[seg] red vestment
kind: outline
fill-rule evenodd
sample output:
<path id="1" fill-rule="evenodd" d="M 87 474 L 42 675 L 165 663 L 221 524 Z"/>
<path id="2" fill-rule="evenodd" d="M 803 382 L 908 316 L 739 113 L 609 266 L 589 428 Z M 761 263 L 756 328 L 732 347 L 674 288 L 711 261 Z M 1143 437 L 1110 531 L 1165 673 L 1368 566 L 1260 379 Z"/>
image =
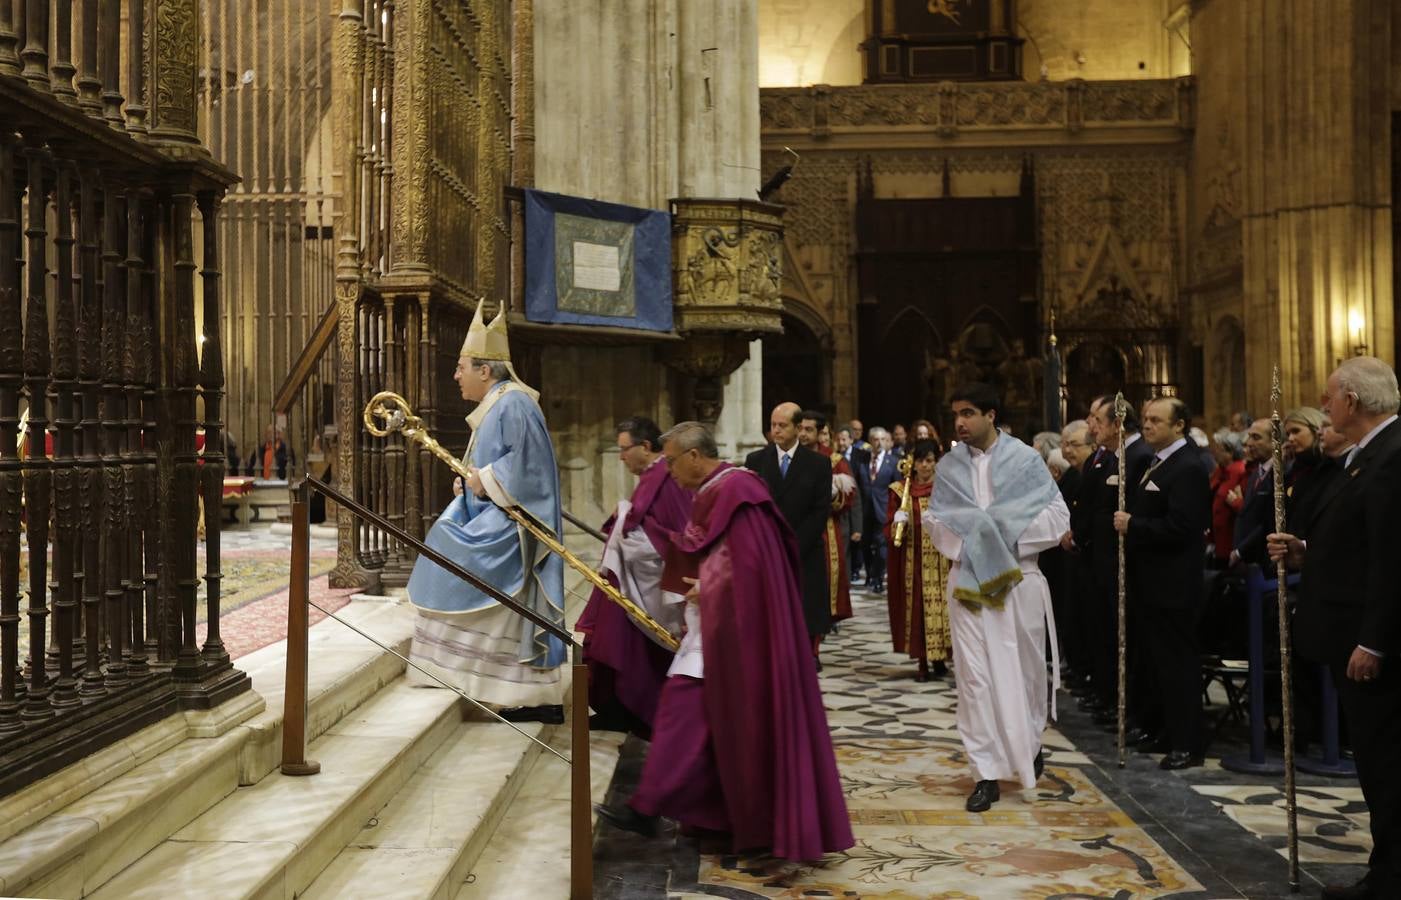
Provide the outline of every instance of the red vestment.
<path id="1" fill-rule="evenodd" d="M 951 563 L 937 551 L 925 533 L 921 519 L 932 493 L 933 481 L 923 484 L 910 480 L 911 500 L 901 546 L 897 548 L 893 542 L 895 513 L 901 506 L 901 491 L 892 485 L 886 530 L 888 552 L 887 598 L 893 646 L 896 652 L 908 654 L 912 659 L 925 659 L 931 662 L 949 660 L 952 642 L 947 606 L 947 579 Z"/>
<path id="2" fill-rule="evenodd" d="M 843 534 L 841 523 L 850 513 L 857 500 L 856 482 L 849 465 L 843 457 L 829 447 L 819 444 L 816 448 L 818 452 L 831 458 L 834 486 L 838 485 L 839 475 L 851 480 L 849 490 L 838 489 L 836 497 L 832 500 L 830 513 L 824 533 L 824 539 L 831 606 L 831 621 L 836 622 L 851 618 L 852 612 L 850 593 L 850 573 L 846 560 L 846 546 L 850 536 Z"/>

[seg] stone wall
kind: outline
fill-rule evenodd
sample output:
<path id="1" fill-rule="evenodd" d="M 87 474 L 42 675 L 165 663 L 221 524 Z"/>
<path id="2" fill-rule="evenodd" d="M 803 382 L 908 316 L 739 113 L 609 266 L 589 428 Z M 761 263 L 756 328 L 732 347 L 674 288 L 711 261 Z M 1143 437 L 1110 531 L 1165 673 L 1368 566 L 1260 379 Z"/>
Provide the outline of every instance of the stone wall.
<path id="1" fill-rule="evenodd" d="M 1200 123 L 1193 150 L 1193 185 L 1189 232 L 1195 340 L 1206 347 L 1207 367 L 1228 362 L 1235 327 L 1244 327 L 1244 398 L 1252 409 L 1265 408 L 1273 365 L 1282 369 L 1285 406 L 1316 402 L 1324 379 L 1340 358 L 1364 350 L 1391 361 L 1394 344 L 1389 121 L 1394 91 L 1391 4 L 1361 0 L 1326 0 L 1294 7 L 1287 17 L 1257 5 L 1211 0 L 1196 4 L 1191 27 L 1198 64 Z"/>
<path id="2" fill-rule="evenodd" d="M 756 0 L 572 0 L 568 2 L 537 2 L 534 7 L 534 187 L 545 190 L 665 211 L 672 197 L 754 198 L 760 180 Z M 632 486 L 617 459 L 613 424 L 632 414 L 649 414 L 666 429 L 679 417 L 675 379 L 651 346 L 553 346 L 542 353 L 542 400 L 556 442 L 566 506 L 581 516 L 610 509 Z M 759 422 L 760 361 L 756 356 L 730 377 L 717 434 L 726 455 L 734 455 L 756 436 L 750 423 Z"/>

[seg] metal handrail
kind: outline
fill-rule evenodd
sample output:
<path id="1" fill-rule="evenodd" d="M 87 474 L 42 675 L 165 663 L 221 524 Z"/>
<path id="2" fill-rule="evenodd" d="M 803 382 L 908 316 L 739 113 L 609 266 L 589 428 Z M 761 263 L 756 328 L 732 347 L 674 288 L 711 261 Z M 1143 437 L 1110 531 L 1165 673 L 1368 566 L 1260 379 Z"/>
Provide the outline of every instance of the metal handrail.
<path id="1" fill-rule="evenodd" d="M 568 509 L 561 508 L 562 517 L 568 522 L 601 542 L 607 542 L 607 536 L 601 531 L 591 526 L 587 523 L 567 510 Z"/>
<path id="2" fill-rule="evenodd" d="M 293 523 L 292 570 L 289 592 L 286 681 L 284 692 L 283 749 L 281 771 L 287 775 L 305 776 L 320 773 L 320 763 L 305 760 L 309 656 L 309 608 L 314 607 L 430 677 L 555 755 L 571 767 L 570 821 L 571 900 L 591 900 L 593 872 L 592 854 L 591 769 L 589 748 L 588 669 L 582 658 L 582 647 L 566 629 L 547 620 L 357 502 L 315 479 L 304 479 L 293 486 Z M 567 642 L 572 650 L 573 685 L 570 759 L 520 729 L 464 692 L 310 599 L 308 486 L 344 506 L 353 514 L 374 524 L 508 608 Z"/>
<path id="3" fill-rule="evenodd" d="M 414 548 L 419 553 L 510 609 L 548 631 L 568 644 L 578 646 L 570 632 L 563 627 L 546 619 L 538 613 L 520 604 L 508 595 L 458 564 L 372 510 L 343 494 L 328 484 L 308 478 L 304 483 L 362 518 L 371 522 L 394 538 Z"/>

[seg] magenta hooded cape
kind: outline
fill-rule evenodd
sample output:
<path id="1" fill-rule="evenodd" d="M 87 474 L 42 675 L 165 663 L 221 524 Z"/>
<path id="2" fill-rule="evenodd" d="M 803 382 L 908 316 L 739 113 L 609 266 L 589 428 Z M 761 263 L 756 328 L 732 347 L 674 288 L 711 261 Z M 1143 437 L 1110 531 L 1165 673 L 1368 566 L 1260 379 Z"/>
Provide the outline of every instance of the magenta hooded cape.
<path id="1" fill-rule="evenodd" d="M 575 627 L 585 634 L 584 657 L 590 668 L 589 703 L 596 711 L 604 709 L 615 699 L 650 727 L 653 721 L 658 700 L 673 654 L 644 635 L 622 610 L 595 588 Z M 681 487 L 671 478 L 664 462 L 658 462 L 643 472 L 631 498 L 632 505 L 624 524 L 625 535 L 641 527 L 653 546 L 664 557 L 669 546 L 671 534 L 685 528 L 691 513 L 693 495 Z M 604 533 L 611 533 L 616 519 L 611 516 L 603 526 Z M 618 580 L 609 573 L 609 580 L 616 588 Z"/>
<path id="2" fill-rule="evenodd" d="M 854 845 L 804 618 L 796 540 L 760 477 L 745 469 L 739 469 L 697 495 L 690 525 L 674 539 L 674 551 L 698 563 L 704 670 L 704 703 L 735 849 L 770 848 L 775 856 L 793 860 L 813 860 Z M 706 482 L 733 466 L 722 464 Z"/>

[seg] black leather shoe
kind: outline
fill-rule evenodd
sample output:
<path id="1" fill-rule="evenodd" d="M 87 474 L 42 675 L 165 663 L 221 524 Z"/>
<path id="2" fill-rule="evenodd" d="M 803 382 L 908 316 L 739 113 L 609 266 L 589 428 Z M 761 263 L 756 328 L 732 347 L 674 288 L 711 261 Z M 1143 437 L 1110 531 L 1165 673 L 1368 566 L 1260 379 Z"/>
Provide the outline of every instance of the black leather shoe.
<path id="1" fill-rule="evenodd" d="M 1320 896 L 1326 900 L 1368 900 L 1375 897 L 1381 898 L 1381 894 L 1373 890 L 1369 876 L 1352 885 L 1326 885 L 1322 888 Z"/>
<path id="2" fill-rule="evenodd" d="M 1139 727 L 1126 730 L 1125 741 L 1126 745 L 1133 746 L 1138 744 L 1152 737 L 1145 729 Z"/>
<path id="3" fill-rule="evenodd" d="M 1148 753 L 1169 753 L 1171 749 L 1170 744 L 1166 738 L 1154 736 L 1150 736 L 1140 741 L 1135 742 L 1134 749 L 1139 752 Z"/>
<path id="4" fill-rule="evenodd" d="M 642 815 L 631 807 L 626 805 L 619 807 L 599 804 L 594 807 L 597 814 L 616 828 L 638 834 L 645 837 L 655 837 L 657 829 L 657 817 Z"/>
<path id="5" fill-rule="evenodd" d="M 1166 755 L 1160 763 L 1159 768 L 1163 770 L 1177 770 L 1201 766 L 1204 762 L 1204 757 L 1200 754 L 1195 754 L 1185 751 L 1172 751 Z"/>
<path id="6" fill-rule="evenodd" d="M 1039 780 L 1042 776 L 1044 771 L 1044 753 L 1042 748 L 1038 748 L 1036 756 L 1033 763 L 1033 771 L 1035 778 Z"/>
<path id="7" fill-rule="evenodd" d="M 1000 789 L 997 781 L 989 780 L 978 781 L 966 802 L 965 807 L 967 811 L 980 813 L 988 810 L 992 804 L 1000 799 Z"/>
<path id="8" fill-rule="evenodd" d="M 527 707 L 522 706 L 502 708 L 497 714 L 503 719 L 510 722 L 540 722 L 546 724 L 562 724 L 564 720 L 563 705 L 542 705 Z"/>

